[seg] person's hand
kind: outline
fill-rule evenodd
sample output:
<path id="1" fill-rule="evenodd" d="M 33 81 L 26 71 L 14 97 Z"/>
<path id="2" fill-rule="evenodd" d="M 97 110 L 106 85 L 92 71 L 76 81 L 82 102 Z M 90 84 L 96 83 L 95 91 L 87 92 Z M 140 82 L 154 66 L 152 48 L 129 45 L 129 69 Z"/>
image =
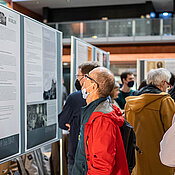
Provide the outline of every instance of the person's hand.
<path id="1" fill-rule="evenodd" d="M 70 131 L 70 124 L 67 123 L 66 125 L 65 123 L 66 127 L 68 127 L 68 131 Z"/>

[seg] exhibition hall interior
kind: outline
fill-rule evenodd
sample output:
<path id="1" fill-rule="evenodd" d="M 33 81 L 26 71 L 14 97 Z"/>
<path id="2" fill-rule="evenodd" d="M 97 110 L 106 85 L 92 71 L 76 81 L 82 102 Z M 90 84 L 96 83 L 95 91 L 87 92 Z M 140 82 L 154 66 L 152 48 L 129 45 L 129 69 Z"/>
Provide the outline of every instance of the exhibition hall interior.
<path id="1" fill-rule="evenodd" d="M 72 170 L 72 175 L 78 175 L 72 169 L 70 161 L 70 150 L 75 149 L 71 144 L 75 141 L 70 142 L 74 130 L 71 134 L 71 123 L 75 116 L 68 120 L 63 122 L 63 115 L 72 115 L 73 111 L 69 113 L 67 105 L 69 99 L 72 93 L 79 91 L 87 90 L 90 86 L 85 89 L 80 76 L 84 76 L 83 81 L 89 79 L 99 86 L 98 82 L 91 77 L 88 72 L 83 73 L 82 69 L 79 66 L 89 61 L 97 63 L 111 71 L 114 75 L 115 85 L 118 91 L 115 101 L 121 111 L 121 115 L 125 116 L 125 102 L 125 98 L 123 105 L 117 101 L 118 97 L 119 89 L 125 88 L 125 82 L 129 76 L 134 83 L 126 88 L 128 93 L 132 92 L 138 92 L 132 96 L 138 96 L 143 80 L 146 80 L 149 73 L 152 69 L 156 69 L 163 68 L 169 71 L 171 75 L 175 74 L 175 0 L 87 0 L 0 0 L 0 98 L 0 174 L 19 175 L 70 175 Z M 170 86 L 175 87 L 170 81 L 164 81 Z M 136 150 L 138 151 L 141 146 L 137 149 L 137 134 L 135 129 L 136 137 Z M 142 175 L 134 170 L 132 175 Z M 127 71 L 126 78 L 120 76 Z M 111 96 L 108 100 L 112 102 L 114 97 Z M 96 93 L 95 90 L 85 94 L 88 96 L 91 92 Z M 139 162 L 136 155 L 136 163 Z M 158 175 L 150 173 L 146 175 Z M 67 124 L 62 126 L 62 122 Z"/>

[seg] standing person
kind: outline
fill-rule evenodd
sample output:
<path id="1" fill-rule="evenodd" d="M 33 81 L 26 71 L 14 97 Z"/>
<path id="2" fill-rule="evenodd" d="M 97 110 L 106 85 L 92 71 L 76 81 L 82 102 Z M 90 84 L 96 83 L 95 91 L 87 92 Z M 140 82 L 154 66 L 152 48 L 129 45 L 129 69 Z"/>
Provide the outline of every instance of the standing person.
<path id="1" fill-rule="evenodd" d="M 147 82 L 145 78 L 144 80 L 142 80 L 141 84 L 139 86 L 138 90 L 134 91 L 133 96 L 137 96 L 141 94 L 138 93 L 143 90 L 141 89 L 147 85 Z"/>
<path id="2" fill-rule="evenodd" d="M 89 75 L 85 75 L 84 84 L 82 88 L 82 92 L 83 96 L 86 100 L 87 104 L 84 108 L 82 108 L 80 136 L 76 153 L 74 167 L 73 165 L 72 175 L 98 175 L 102 174 L 109 175 L 129 175 L 128 167 L 125 152 L 122 138 L 119 127 L 123 125 L 124 121 L 123 115 L 119 109 L 114 104 L 113 107 L 107 98 L 110 94 L 114 86 L 114 82 L 115 82 L 113 74 L 107 69 L 103 67 L 99 67 L 91 71 Z"/>
<path id="3" fill-rule="evenodd" d="M 118 82 L 117 83 L 116 81 L 113 89 L 110 94 L 111 100 L 111 102 L 119 108 L 120 108 L 118 104 L 118 103 L 114 100 L 118 98 L 118 94 L 120 93 L 119 90 L 120 86 Z"/>
<path id="4" fill-rule="evenodd" d="M 82 97 L 81 88 L 83 84 L 84 75 L 89 73 L 92 70 L 97 67 L 99 67 L 99 64 L 96 62 L 89 62 L 79 65 L 78 70 L 77 79 L 75 83 L 75 86 L 78 91 L 73 93 L 68 96 L 65 104 L 61 113 L 58 115 L 59 125 L 60 128 L 66 130 L 70 130 L 70 133 L 68 143 L 68 174 L 70 175 L 72 170 L 72 167 L 74 163 L 74 159 L 77 146 L 78 142 L 78 137 L 80 129 L 80 122 L 81 110 L 80 112 L 81 107 L 85 106 L 86 104 L 85 98 L 84 100 Z"/>
<path id="5" fill-rule="evenodd" d="M 122 84 L 122 88 L 119 90 L 120 92 L 117 99 L 116 100 L 116 101 L 119 105 L 121 109 L 124 109 L 125 103 L 126 103 L 125 98 L 132 95 L 134 92 L 135 91 L 130 88 L 134 86 L 134 76 L 132 72 L 123 72 L 120 77 L 121 77 Z"/>
<path id="6" fill-rule="evenodd" d="M 143 87 L 139 93 L 140 96 L 131 96 L 126 98 L 125 113 L 126 118 L 133 127 L 136 135 L 136 144 L 142 152 L 142 154 L 136 153 L 136 165 L 133 171 L 133 175 L 173 175 L 173 170 L 161 164 L 159 156 L 159 145 L 162 138 L 167 129 L 171 126 L 172 118 L 175 112 L 175 105 L 172 99 L 169 94 L 165 93 L 169 85 L 169 81 L 171 76 L 169 71 L 163 68 L 159 69 L 153 69 L 148 73 L 147 80 L 147 86 Z"/>
<path id="7" fill-rule="evenodd" d="M 170 83 L 170 87 L 168 91 L 168 92 L 171 96 L 174 101 L 175 101 L 175 76 L 172 72 L 171 74 Z"/>

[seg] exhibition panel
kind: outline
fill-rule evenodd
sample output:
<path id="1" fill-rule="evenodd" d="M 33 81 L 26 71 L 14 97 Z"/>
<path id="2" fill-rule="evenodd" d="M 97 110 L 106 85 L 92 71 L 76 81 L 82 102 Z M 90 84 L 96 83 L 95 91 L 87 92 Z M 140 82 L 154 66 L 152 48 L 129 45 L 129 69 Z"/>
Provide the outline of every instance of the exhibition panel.
<path id="1" fill-rule="evenodd" d="M 21 151 L 20 148 L 21 139 L 20 118 L 20 16 L 19 14 L 9 10 L 0 5 L 0 47 L 0 93 L 0 142 L 0 162 L 15 155 L 19 155 Z"/>
<path id="2" fill-rule="evenodd" d="M 25 79 L 25 127 L 25 131 L 26 135 L 25 138 L 26 142 L 25 149 L 26 150 L 30 149 L 43 143 L 51 140 L 57 138 L 58 123 L 57 116 L 57 91 L 57 44 L 57 31 L 37 22 L 33 21 L 32 19 L 24 18 L 24 53 Z"/>
<path id="3" fill-rule="evenodd" d="M 2 5 L 0 5 L 0 46 L 0 92 L 1 90 L 0 106 L 0 164 L 15 157 L 38 148 L 44 145 L 57 141 L 61 136 L 61 130 L 58 129 L 57 113 L 61 111 L 62 105 L 62 44 L 62 33 L 50 27 L 17 12 Z"/>

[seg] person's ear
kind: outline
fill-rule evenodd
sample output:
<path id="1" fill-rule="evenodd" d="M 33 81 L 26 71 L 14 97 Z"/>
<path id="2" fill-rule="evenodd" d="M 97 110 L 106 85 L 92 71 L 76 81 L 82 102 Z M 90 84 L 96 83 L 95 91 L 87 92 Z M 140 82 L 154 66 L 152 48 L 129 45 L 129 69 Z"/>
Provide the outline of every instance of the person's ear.
<path id="1" fill-rule="evenodd" d="M 126 80 L 125 78 L 121 79 L 123 80 L 123 84 L 124 82 L 125 84 Z"/>
<path id="2" fill-rule="evenodd" d="M 163 91 L 163 86 L 164 88 L 165 81 L 161 81 L 160 86 L 160 90 Z"/>
<path id="3" fill-rule="evenodd" d="M 96 90 L 98 87 L 97 83 L 94 83 L 93 88 L 93 90 Z"/>
<path id="4" fill-rule="evenodd" d="M 162 86 L 160 87 L 163 87 L 165 83 L 166 82 L 162 80 L 160 85 Z"/>
<path id="5" fill-rule="evenodd" d="M 96 82 L 95 85 L 95 89 L 98 89 L 98 86 Z"/>

